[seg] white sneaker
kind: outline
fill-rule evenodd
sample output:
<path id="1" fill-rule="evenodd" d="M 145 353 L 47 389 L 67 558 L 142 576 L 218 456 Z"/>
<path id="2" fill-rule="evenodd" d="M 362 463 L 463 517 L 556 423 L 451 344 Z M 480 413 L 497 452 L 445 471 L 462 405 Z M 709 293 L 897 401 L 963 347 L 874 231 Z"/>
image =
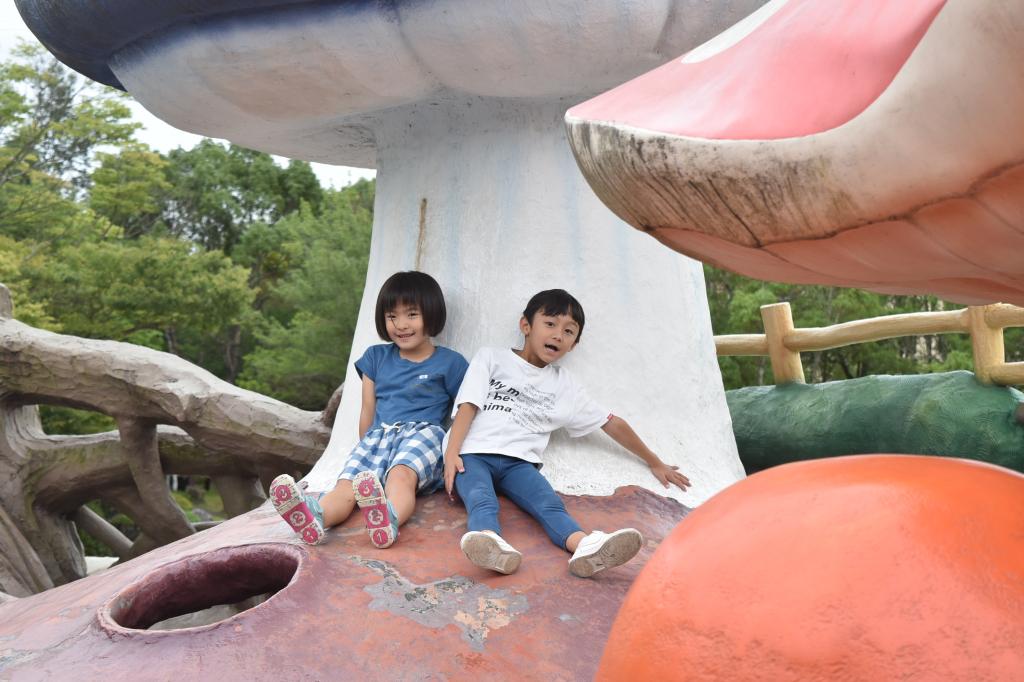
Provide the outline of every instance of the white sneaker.
<path id="1" fill-rule="evenodd" d="M 493 531 L 470 531 L 464 534 L 460 543 L 460 547 L 468 559 L 477 566 L 504 574 L 512 574 L 517 570 L 521 562 L 522 555 Z"/>
<path id="2" fill-rule="evenodd" d="M 643 538 L 639 531 L 628 527 L 609 534 L 599 531 L 593 531 L 581 540 L 569 563 L 569 572 L 579 577 L 590 577 L 603 570 L 621 565 L 634 557 L 643 546 Z"/>

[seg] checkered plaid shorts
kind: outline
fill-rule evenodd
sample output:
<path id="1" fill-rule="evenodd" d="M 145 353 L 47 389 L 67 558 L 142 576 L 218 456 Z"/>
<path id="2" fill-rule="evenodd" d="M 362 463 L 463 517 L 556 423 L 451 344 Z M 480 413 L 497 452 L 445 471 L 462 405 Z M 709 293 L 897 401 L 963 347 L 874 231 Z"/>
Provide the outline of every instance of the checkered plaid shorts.
<path id="1" fill-rule="evenodd" d="M 445 432 L 440 426 L 426 422 L 406 422 L 393 424 L 384 424 L 367 432 L 366 436 L 356 445 L 349 457 L 338 479 L 352 479 L 361 471 L 372 470 L 383 483 L 389 471 L 395 466 L 401 464 L 413 469 L 418 475 L 418 493 L 427 494 L 439 489 L 443 484 L 442 443 Z"/>

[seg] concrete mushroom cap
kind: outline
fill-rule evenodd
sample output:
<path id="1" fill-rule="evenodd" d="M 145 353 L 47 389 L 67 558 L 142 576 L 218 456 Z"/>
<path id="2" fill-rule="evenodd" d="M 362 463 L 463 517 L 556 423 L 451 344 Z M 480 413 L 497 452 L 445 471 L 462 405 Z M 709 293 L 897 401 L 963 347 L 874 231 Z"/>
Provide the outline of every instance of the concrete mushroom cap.
<path id="1" fill-rule="evenodd" d="M 122 48 L 148 36 L 160 33 L 178 24 L 194 23 L 224 15 L 244 13 L 262 9 L 307 3 L 307 0 L 223 0 L 204 2 L 193 0 L 170 0 L 139 3 L 133 0 L 70 1 L 64 0 L 14 0 L 27 25 L 44 45 L 60 60 L 77 71 L 96 81 L 123 89 L 122 85 L 109 66 L 110 59 Z"/>
<path id="2" fill-rule="evenodd" d="M 272 152 L 319 161 L 374 164 L 366 149 L 374 146 L 375 114 L 400 107 L 487 98 L 567 98 L 567 105 L 635 76 L 711 36 L 760 5 L 764 0 L 707 1 L 533 0 L 511 3 L 501 0 L 422 0 L 307 2 L 296 0 L 165 0 L 141 3 L 124 0 L 15 0 L 21 13 L 43 44 L 69 66 L 98 81 L 129 90 L 151 111 L 179 128 L 230 139 Z M 325 146 L 327 130 L 344 139 Z"/>
<path id="3" fill-rule="evenodd" d="M 572 109 L 566 115 L 571 144 L 595 193 L 623 220 L 688 256 L 759 279 L 804 284 L 857 287 L 893 295 L 932 294 L 961 304 L 1024 303 L 1024 212 L 1022 208 L 1024 141 L 1019 128 L 1024 105 L 1024 50 L 1018 36 L 1005 28 L 1024 23 L 1024 5 L 993 0 L 959 3 L 928 0 L 919 2 L 776 0 L 733 29 L 681 58 Z"/>

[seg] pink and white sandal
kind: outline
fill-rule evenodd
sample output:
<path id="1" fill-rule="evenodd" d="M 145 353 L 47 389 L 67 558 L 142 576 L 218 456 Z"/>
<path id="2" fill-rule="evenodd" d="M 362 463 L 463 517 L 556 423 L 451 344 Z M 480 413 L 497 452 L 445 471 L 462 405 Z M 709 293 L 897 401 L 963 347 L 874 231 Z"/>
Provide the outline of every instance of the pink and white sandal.
<path id="1" fill-rule="evenodd" d="M 379 548 L 386 548 L 393 545 L 399 534 L 397 517 L 391 505 L 386 498 L 383 486 L 377 476 L 371 471 L 364 471 L 356 475 L 352 480 L 353 490 L 356 502 L 363 516 L 366 527 L 372 543 Z"/>
<path id="2" fill-rule="evenodd" d="M 270 487 L 270 496 L 277 512 L 301 539 L 305 543 L 311 545 L 321 544 L 325 538 L 325 533 L 323 525 L 322 510 L 316 500 L 303 494 L 299 489 L 291 475 L 283 474 L 274 479 Z"/>

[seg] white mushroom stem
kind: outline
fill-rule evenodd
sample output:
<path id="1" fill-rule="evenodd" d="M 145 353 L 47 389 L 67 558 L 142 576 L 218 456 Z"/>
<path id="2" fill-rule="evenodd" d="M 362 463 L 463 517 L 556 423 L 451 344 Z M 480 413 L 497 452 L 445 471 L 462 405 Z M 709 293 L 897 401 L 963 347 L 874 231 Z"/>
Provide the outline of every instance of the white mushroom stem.
<path id="1" fill-rule="evenodd" d="M 541 289 L 563 287 L 579 298 L 587 314 L 581 345 L 563 361 L 596 400 L 629 422 L 665 462 L 678 465 L 695 483 L 691 493 L 671 493 L 692 507 L 742 476 L 715 354 L 700 264 L 673 253 L 619 221 L 594 196 L 579 173 L 565 138 L 562 122 L 566 101 L 474 99 L 459 103 L 414 105 L 386 115 L 377 130 L 378 154 L 377 198 L 368 277 L 353 346 L 353 361 L 370 344 L 379 343 L 372 320 L 375 301 L 382 280 L 397 270 L 420 269 L 435 275 L 445 292 L 450 314 L 447 328 L 438 341 L 470 356 L 480 345 L 515 346 L 521 341 L 516 324 L 529 297 Z M 619 485 L 636 484 L 665 494 L 646 466 L 601 433 L 576 440 L 556 436 L 545 456 L 545 473 L 559 491 L 581 494 L 609 494 Z M 309 477 L 313 488 L 331 487 L 357 437 L 360 381 L 350 363 L 345 391 L 330 446 Z"/>

